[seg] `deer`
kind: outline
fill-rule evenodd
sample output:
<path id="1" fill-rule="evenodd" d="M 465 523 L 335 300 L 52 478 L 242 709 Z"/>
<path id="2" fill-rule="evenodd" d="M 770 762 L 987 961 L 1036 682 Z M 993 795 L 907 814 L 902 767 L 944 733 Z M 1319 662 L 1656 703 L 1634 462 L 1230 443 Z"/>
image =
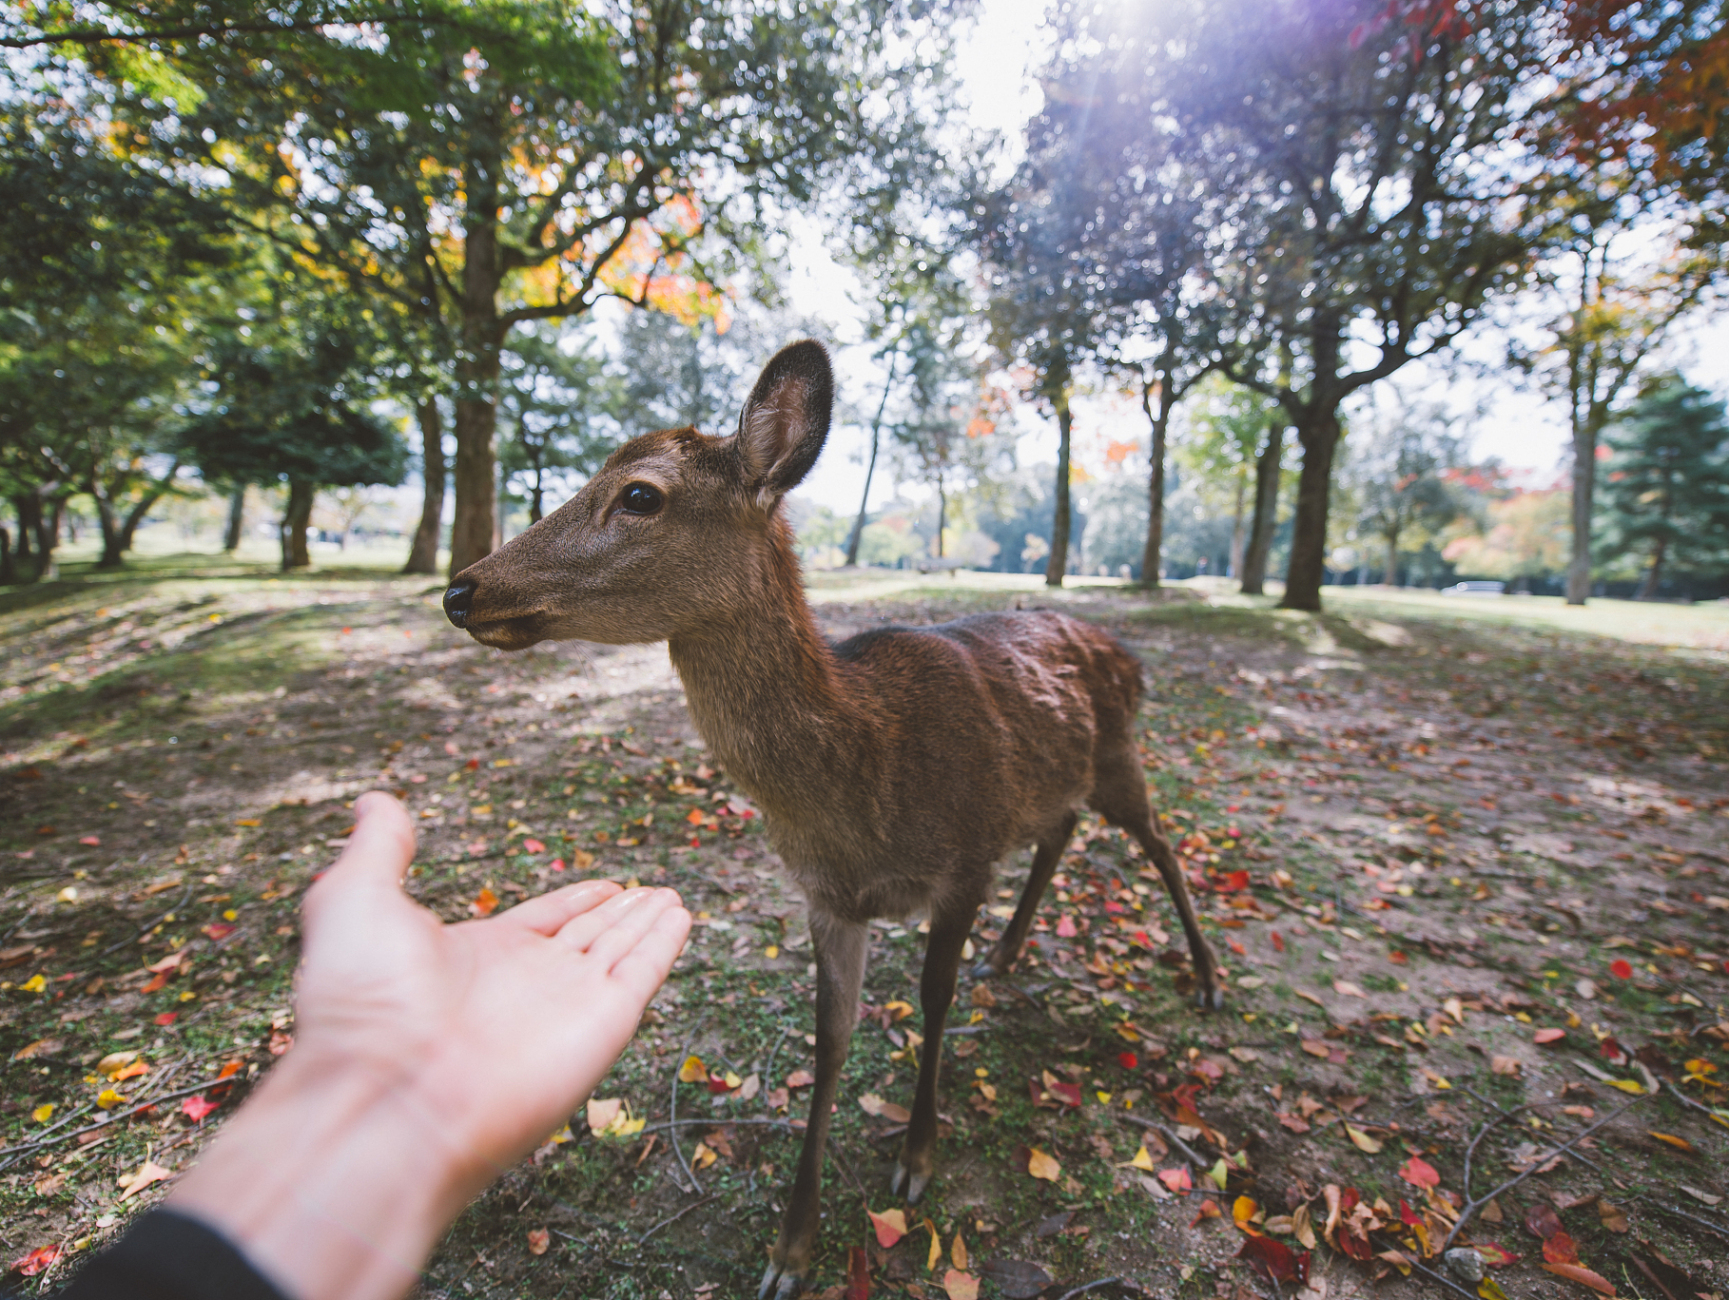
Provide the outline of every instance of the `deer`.
<path id="1" fill-rule="evenodd" d="M 1153 814 L 1133 732 L 1144 688 L 1141 661 L 1103 628 L 1056 611 L 983 613 L 932 626 L 875 628 L 832 645 L 820 632 L 807 599 L 783 500 L 817 462 L 829 432 L 835 382 L 826 348 L 807 339 L 780 350 L 761 371 L 731 437 L 707 436 L 690 427 L 645 434 L 624 443 L 568 502 L 453 578 L 442 600 L 448 619 L 483 645 L 513 652 L 550 639 L 617 645 L 666 641 L 696 729 L 725 770 L 762 812 L 767 836 L 806 901 L 815 965 L 815 1081 L 796 1175 L 758 1297 L 793 1300 L 805 1287 L 818 1234 L 822 1167 L 839 1080 L 857 1021 L 872 919 L 928 915 L 929 933 L 919 989 L 924 1035 L 913 1108 L 889 1187 L 916 1204 L 934 1175 L 943 1035 L 965 947 L 999 861 L 1033 845 L 1031 872 L 1009 923 L 974 975 L 1005 977 L 1018 960 L 1039 904 L 1086 806 L 1129 835 L 1156 868 L 1183 925 L 1202 1009 L 1223 1005 L 1217 962 L 1200 928 L 1176 857 Z"/>

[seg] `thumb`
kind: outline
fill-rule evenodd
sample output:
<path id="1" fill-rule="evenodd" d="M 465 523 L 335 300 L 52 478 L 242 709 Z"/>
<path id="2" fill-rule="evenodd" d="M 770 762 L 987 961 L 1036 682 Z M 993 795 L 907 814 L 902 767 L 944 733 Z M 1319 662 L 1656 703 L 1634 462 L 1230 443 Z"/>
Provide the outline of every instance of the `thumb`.
<path id="1" fill-rule="evenodd" d="M 396 895 L 413 857 L 416 838 L 413 824 L 403 806 L 388 793 L 371 791 L 355 802 L 356 825 L 342 854 L 308 892 L 305 908 L 308 922 L 316 925 L 317 915 L 333 904 L 338 897 L 385 891 Z"/>

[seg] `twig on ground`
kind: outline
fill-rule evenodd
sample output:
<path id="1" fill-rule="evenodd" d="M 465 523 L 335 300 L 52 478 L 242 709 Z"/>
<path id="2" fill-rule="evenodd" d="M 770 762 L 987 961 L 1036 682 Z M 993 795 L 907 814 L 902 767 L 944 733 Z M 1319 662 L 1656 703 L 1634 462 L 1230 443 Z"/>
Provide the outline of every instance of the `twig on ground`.
<path id="1" fill-rule="evenodd" d="M 1477 1300 L 1477 1293 L 1464 1289 L 1442 1274 L 1429 1269 L 1413 1258 L 1407 1253 L 1401 1252 L 1413 1269 L 1450 1290 L 1471 1300 Z"/>
<path id="2" fill-rule="evenodd" d="M 225 1083 L 238 1084 L 244 1082 L 237 1076 L 232 1075 L 227 1078 L 216 1078 L 156 1096 L 147 1101 L 138 1102 L 125 1110 L 112 1113 L 97 1123 L 61 1134 L 49 1141 L 40 1139 L 0 1151 L 0 1159 L 7 1159 L 47 1148 L 70 1138 L 115 1125 L 120 1121 L 158 1104 L 188 1096 Z"/>
<path id="3" fill-rule="evenodd" d="M 789 1121 L 767 1118 L 751 1118 L 672 1119 L 648 1125 L 643 1129 L 642 1133 L 653 1133 L 673 1128 L 696 1127 L 718 1128 L 728 1126 L 767 1126 L 795 1132 L 803 1132 Z"/>
<path id="4" fill-rule="evenodd" d="M 1115 1276 L 1110 1276 L 1073 1289 L 1063 1294 L 1059 1300 L 1075 1300 L 1075 1298 L 1085 1294 L 1108 1286 L 1121 1284 L 1122 1278 Z"/>
<path id="5" fill-rule="evenodd" d="M 1515 1113 L 1505 1111 L 1496 1103 L 1492 1099 L 1485 1097 L 1466 1085 L 1463 1090 L 1483 1104 L 1495 1110 L 1505 1117 Z M 1581 1162 L 1600 1174 L 1604 1172 L 1598 1164 L 1574 1151 L 1573 1156 Z M 1547 1103 L 1530 1103 L 1524 1108 L 1535 1109 Z"/>
<path id="6" fill-rule="evenodd" d="M 1201 1157 L 1171 1130 L 1159 1122 L 1145 1119 L 1131 1114 L 1121 1116 L 1132 1124 L 1158 1133 L 1179 1151 L 1193 1165 L 1201 1169 L 1210 1167 L 1208 1162 Z"/>
<path id="7" fill-rule="evenodd" d="M 1443 1252 L 1450 1247 L 1470 1219 L 1482 1206 L 1544 1168 L 1550 1160 L 1570 1151 L 1575 1144 L 1610 1123 L 1632 1107 L 1657 1094 L 1646 1093 L 1632 1099 L 1598 1122 L 1550 1152 L 1543 1153 L 1534 1158 L 1529 1168 L 1513 1178 L 1502 1183 L 1480 1198 L 1468 1199 L 1452 1229 L 1442 1246 Z M 1484 1133 L 1502 1118 L 1519 1112 L 1512 1111 L 1503 1113 L 1484 1127 L 1470 1145 L 1473 1150 Z M 1469 1197 L 1468 1180 L 1465 1185 Z"/>
<path id="8" fill-rule="evenodd" d="M 1729 1230 L 1660 1202 L 1643 1193 L 1637 1193 L 1635 1197 L 1665 1212 L 1729 1239 Z"/>
<path id="9" fill-rule="evenodd" d="M 1672 1097 L 1679 1100 L 1688 1107 L 1700 1112 L 1713 1122 L 1721 1126 L 1729 1127 L 1720 1115 L 1701 1103 L 1684 1095 L 1679 1086 L 1669 1077 L 1665 1076 L 1664 1080 L 1670 1087 Z"/>
<path id="10" fill-rule="evenodd" d="M 668 1127 L 675 1129 L 679 1127 L 676 1113 L 679 1078 L 684 1062 L 689 1058 L 689 1041 L 680 1052 L 674 1066 L 671 1085 Z M 676 1164 L 690 1180 L 691 1189 L 700 1193 L 701 1188 L 692 1168 L 684 1155 L 675 1135 L 669 1135 L 668 1141 L 672 1148 Z"/>
<path id="11" fill-rule="evenodd" d="M 193 884 L 189 883 L 178 901 L 166 912 L 153 921 L 147 924 L 133 937 L 121 940 L 102 950 L 97 956 L 105 956 L 122 948 L 142 940 L 158 925 L 165 923 L 168 917 L 177 914 L 190 898 L 194 888 Z"/>
<path id="12" fill-rule="evenodd" d="M 638 1237 L 637 1242 L 639 1246 L 657 1232 L 675 1222 L 693 1210 L 711 1202 L 718 1198 L 719 1193 L 712 1193 L 685 1207 L 654 1225 Z"/>

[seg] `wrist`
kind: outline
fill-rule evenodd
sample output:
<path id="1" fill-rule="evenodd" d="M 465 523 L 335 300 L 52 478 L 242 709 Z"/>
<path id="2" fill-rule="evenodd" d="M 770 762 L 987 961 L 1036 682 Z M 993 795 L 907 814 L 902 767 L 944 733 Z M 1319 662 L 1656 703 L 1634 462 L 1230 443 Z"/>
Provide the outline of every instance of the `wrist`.
<path id="1" fill-rule="evenodd" d="M 276 1066 L 171 1196 L 169 1208 L 198 1218 L 224 1234 L 263 1273 L 294 1300 L 385 1300 L 407 1292 L 441 1232 L 473 1192 L 474 1178 L 413 1099 L 411 1085 L 401 1073 L 326 1058 L 298 1047 Z"/>

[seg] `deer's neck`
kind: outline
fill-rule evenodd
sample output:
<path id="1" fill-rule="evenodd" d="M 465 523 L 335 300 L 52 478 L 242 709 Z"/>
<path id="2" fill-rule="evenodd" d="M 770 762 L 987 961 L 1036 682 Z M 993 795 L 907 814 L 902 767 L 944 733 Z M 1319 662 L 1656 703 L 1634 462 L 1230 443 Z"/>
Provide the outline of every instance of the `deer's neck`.
<path id="1" fill-rule="evenodd" d="M 762 571 L 753 578 L 754 589 L 738 603 L 735 617 L 698 635 L 675 637 L 669 643 L 670 658 L 682 678 L 695 726 L 731 777 L 774 819 L 800 824 L 829 819 L 842 792 L 834 788 L 849 782 L 849 773 L 871 752 L 869 710 L 816 624 L 804 596 L 797 558 L 778 528 Z"/>

